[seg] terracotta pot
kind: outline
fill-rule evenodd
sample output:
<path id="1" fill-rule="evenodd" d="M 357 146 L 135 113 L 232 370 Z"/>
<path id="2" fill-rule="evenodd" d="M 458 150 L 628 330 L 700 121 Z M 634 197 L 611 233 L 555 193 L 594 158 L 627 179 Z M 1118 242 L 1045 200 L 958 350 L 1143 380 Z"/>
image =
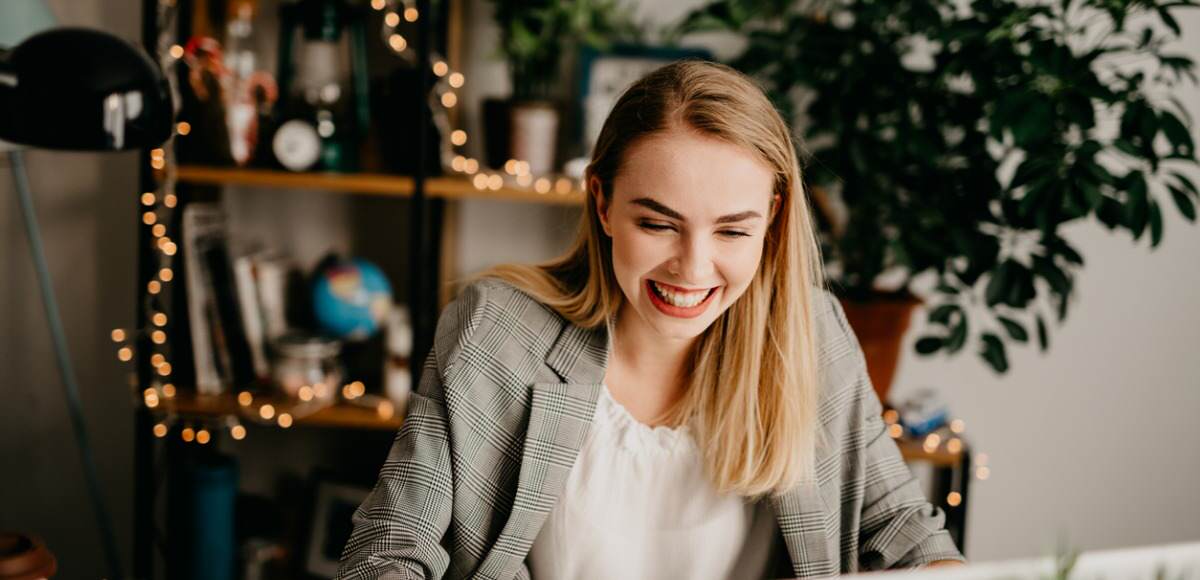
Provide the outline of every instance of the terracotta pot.
<path id="1" fill-rule="evenodd" d="M 865 302 L 849 301 L 839 298 L 848 320 L 858 339 L 865 356 L 868 374 L 880 401 L 886 402 L 898 364 L 904 337 L 910 323 L 912 312 L 922 301 L 907 292 L 895 294 L 881 294 Z"/>

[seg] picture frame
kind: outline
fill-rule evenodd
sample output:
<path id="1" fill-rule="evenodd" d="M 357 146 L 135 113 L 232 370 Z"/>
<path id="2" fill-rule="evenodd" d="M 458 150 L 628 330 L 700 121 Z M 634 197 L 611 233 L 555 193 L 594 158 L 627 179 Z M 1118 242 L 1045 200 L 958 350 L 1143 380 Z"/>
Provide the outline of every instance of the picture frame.
<path id="1" fill-rule="evenodd" d="M 604 121 L 620 96 L 629 86 L 649 72 L 674 61 L 686 59 L 713 60 L 711 52 L 702 48 L 687 48 L 629 44 L 615 44 L 603 52 L 585 45 L 580 51 L 578 63 L 578 95 L 576 110 L 578 133 L 576 137 L 585 155 L 589 158 Z"/>
<path id="2" fill-rule="evenodd" d="M 316 484 L 315 499 L 310 526 L 309 540 L 306 552 L 305 571 L 314 576 L 324 578 L 333 578 L 336 573 L 343 548 L 352 530 L 352 515 L 367 497 L 371 490 L 365 487 L 322 480 Z"/>

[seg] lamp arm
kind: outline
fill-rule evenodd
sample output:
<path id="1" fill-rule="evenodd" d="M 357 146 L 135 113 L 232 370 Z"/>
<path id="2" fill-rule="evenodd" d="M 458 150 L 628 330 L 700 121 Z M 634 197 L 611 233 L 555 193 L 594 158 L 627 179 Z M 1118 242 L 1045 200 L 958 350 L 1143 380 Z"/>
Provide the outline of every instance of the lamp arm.
<path id="1" fill-rule="evenodd" d="M 76 377 L 69 355 L 66 339 L 45 258 L 22 154 L 20 151 L 9 151 L 9 155 L 27 234 L 30 250 L 34 263 L 45 312 L 55 349 L 59 370 L 61 374 L 71 421 L 83 464 L 85 478 L 98 525 L 100 529 L 110 575 L 115 579 L 124 579 L 111 518 L 103 498 L 83 416 Z"/>

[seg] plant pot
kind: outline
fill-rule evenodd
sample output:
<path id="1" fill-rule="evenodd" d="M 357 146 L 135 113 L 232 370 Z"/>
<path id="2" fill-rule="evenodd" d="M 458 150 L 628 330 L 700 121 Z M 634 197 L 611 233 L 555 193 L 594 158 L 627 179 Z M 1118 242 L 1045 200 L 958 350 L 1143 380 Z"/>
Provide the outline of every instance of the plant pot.
<path id="1" fill-rule="evenodd" d="M 483 100 L 482 111 L 484 127 L 484 154 L 486 166 L 493 168 L 503 167 L 506 161 L 511 158 L 510 152 L 511 130 L 511 101 L 506 98 L 489 97 Z"/>
<path id="2" fill-rule="evenodd" d="M 558 131 L 559 113 L 553 103 L 545 101 L 521 101 L 513 104 L 511 115 L 511 150 L 512 158 L 528 162 L 531 172 L 534 176 L 547 175 L 555 170 L 556 139 Z"/>
<path id="3" fill-rule="evenodd" d="M 880 401 L 886 403 L 898 363 L 905 334 L 909 326 L 913 309 L 922 304 L 920 300 L 908 292 L 888 294 L 881 293 L 866 302 L 852 301 L 839 298 L 849 323 L 856 334 L 865 356 L 868 374 Z"/>

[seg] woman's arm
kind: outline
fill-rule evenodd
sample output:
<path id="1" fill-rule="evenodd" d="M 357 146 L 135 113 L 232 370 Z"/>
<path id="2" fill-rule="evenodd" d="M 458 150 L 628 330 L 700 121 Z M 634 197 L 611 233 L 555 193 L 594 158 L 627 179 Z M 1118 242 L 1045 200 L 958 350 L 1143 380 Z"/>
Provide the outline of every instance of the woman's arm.
<path id="1" fill-rule="evenodd" d="M 469 335 L 475 328 L 483 298 L 483 290 L 470 287 L 446 309 L 439 320 L 433 348 L 424 366 L 419 384 L 409 399 L 407 415 L 382 469 L 376 487 L 353 516 L 353 530 L 343 552 L 336 579 L 419 579 L 442 578 L 451 562 L 442 541 L 452 518 L 453 490 L 448 415 L 446 406 L 445 385 L 450 383 L 454 364 Z"/>
<path id="2" fill-rule="evenodd" d="M 860 565 L 867 570 L 917 567 L 944 560 L 962 561 L 963 557 L 944 528 L 945 512 L 928 502 L 918 481 L 902 458 L 881 417 L 882 407 L 870 381 L 861 348 L 838 301 L 830 296 L 837 322 L 854 351 L 854 368 L 848 371 L 855 384 L 855 398 L 860 423 L 855 439 L 864 445 L 862 462 L 863 494 L 859 534 L 860 544 Z"/>

